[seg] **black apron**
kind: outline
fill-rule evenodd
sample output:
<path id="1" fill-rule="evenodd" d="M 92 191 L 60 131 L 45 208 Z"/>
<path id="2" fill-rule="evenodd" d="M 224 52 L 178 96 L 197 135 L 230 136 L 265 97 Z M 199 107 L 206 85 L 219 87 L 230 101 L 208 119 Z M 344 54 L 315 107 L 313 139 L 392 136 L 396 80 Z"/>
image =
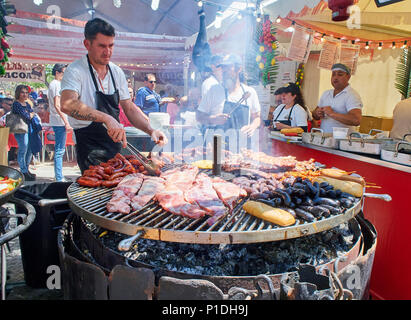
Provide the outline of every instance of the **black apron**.
<path id="1" fill-rule="evenodd" d="M 240 153 L 242 148 L 251 149 L 252 145 L 252 141 L 250 137 L 245 137 L 240 133 L 240 129 L 245 126 L 249 125 L 250 109 L 247 103 L 247 98 L 245 101 L 246 104 L 237 105 L 237 103 L 228 101 L 228 93 L 226 89 L 225 92 L 226 99 L 224 103 L 223 113 L 227 114 L 231 114 L 227 121 L 222 125 L 218 125 L 213 127 L 209 127 L 209 129 L 213 129 L 215 131 L 221 129 L 227 134 L 229 129 L 235 129 L 237 137 L 235 142 L 231 141 L 229 135 L 226 135 L 224 141 L 225 150 L 228 150 L 234 153 Z M 243 85 L 241 85 L 242 90 L 244 95 L 245 91 Z M 205 142 L 210 141 L 206 137 Z M 234 146 L 232 143 L 234 142 Z"/>
<path id="2" fill-rule="evenodd" d="M 228 93 L 226 89 L 225 91 L 226 99 L 224 105 L 223 113 L 228 114 L 232 114 L 223 126 L 225 130 L 230 129 L 234 129 L 238 130 L 245 126 L 249 124 L 249 106 L 246 104 L 237 105 L 237 103 L 228 101 Z M 244 87 L 241 85 L 242 90 L 244 95 L 245 92 Z M 247 99 L 246 102 L 247 103 Z"/>
<path id="3" fill-rule="evenodd" d="M 112 158 L 121 151 L 122 143 L 115 143 L 108 134 L 106 129 L 101 122 L 92 122 L 90 125 L 84 128 L 74 130 L 76 141 L 76 146 L 77 162 L 82 173 L 92 165 L 96 165 Z M 96 89 L 96 98 L 97 110 L 110 115 L 119 122 L 119 101 L 120 103 L 119 95 L 110 66 L 107 65 L 112 81 L 114 88 L 114 93 L 109 95 L 99 91 L 96 79 L 87 54 L 87 59 L 91 76 Z"/>
<path id="4" fill-rule="evenodd" d="M 293 109 L 295 105 L 292 107 L 288 116 L 288 119 L 286 120 L 277 120 L 281 114 L 285 107 L 285 105 L 284 105 L 277 116 L 273 121 L 273 123 L 278 122 L 286 125 L 291 126 L 291 114 Z M 274 128 L 274 131 L 280 131 L 280 129 Z"/>

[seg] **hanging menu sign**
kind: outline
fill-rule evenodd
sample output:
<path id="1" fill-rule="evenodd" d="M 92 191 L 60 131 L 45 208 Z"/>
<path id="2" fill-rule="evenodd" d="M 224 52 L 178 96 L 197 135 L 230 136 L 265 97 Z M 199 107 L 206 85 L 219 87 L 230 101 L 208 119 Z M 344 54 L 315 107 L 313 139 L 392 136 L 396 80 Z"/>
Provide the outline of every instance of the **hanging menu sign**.
<path id="1" fill-rule="evenodd" d="M 347 66 L 351 69 L 351 74 L 354 75 L 356 70 L 360 51 L 360 47 L 359 45 L 349 44 L 341 44 L 339 57 L 339 62 L 346 65 Z"/>
<path id="2" fill-rule="evenodd" d="M 318 63 L 318 67 L 321 68 L 331 70 L 333 64 L 334 64 L 338 61 L 339 57 L 339 50 L 341 43 L 341 41 L 332 37 L 324 37 L 323 40 L 323 44 Z"/>
<path id="3" fill-rule="evenodd" d="M 45 83 L 45 69 L 44 65 L 36 64 L 25 63 L 13 62 L 7 62 L 5 66 L 6 73 L 0 78 L 2 81 L 25 82 L 36 82 Z"/>
<path id="4" fill-rule="evenodd" d="M 288 51 L 287 58 L 301 62 L 305 63 L 307 62 L 313 40 L 313 35 L 314 35 L 313 31 L 300 26 L 295 26 L 289 49 Z"/>

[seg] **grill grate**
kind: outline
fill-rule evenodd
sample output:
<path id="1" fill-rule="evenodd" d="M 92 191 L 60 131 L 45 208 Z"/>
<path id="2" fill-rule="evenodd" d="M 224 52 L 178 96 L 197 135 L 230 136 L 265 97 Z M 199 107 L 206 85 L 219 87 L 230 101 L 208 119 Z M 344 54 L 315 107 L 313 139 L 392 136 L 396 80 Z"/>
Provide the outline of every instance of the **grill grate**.
<path id="1" fill-rule="evenodd" d="M 145 207 L 138 211 L 134 211 L 127 215 L 107 212 L 106 205 L 111 198 L 113 189 L 101 188 L 91 188 L 79 186 L 76 182 L 67 189 L 69 204 L 75 213 L 92 222 L 106 229 L 134 236 L 139 230 L 144 230 L 143 238 L 158 240 L 178 242 L 212 244 L 227 243 L 248 243 L 274 241 L 289 239 L 324 231 L 334 227 L 353 218 L 361 209 L 361 201 L 357 202 L 354 206 L 341 214 L 318 218 L 310 223 L 297 219 L 293 226 L 281 227 L 250 215 L 242 209 L 242 205 L 248 199 L 243 199 L 237 203 L 232 213 L 211 225 L 207 224 L 208 216 L 198 219 L 193 219 L 182 216 L 177 216 L 166 211 L 153 201 L 149 202 Z"/>

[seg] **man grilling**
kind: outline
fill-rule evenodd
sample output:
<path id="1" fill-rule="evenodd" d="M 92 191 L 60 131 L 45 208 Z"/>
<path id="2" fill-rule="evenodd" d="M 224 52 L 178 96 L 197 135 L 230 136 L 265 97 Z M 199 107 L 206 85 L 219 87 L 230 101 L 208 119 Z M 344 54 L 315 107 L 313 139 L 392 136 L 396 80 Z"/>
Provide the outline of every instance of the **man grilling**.
<path id="1" fill-rule="evenodd" d="M 240 78 L 242 70 L 242 63 L 240 58 L 235 54 L 225 56 L 219 66 L 222 68 L 223 78 L 222 77 L 223 90 L 209 90 L 210 97 L 202 97 L 202 101 L 197 111 L 197 119 L 203 124 L 214 129 L 224 129 L 226 136 L 229 131 L 235 131 L 239 138 L 238 145 L 241 144 L 242 137 L 249 137 L 253 136 L 256 130 L 261 125 L 260 112 L 261 108 L 257 94 L 255 90 L 241 82 Z M 240 150 L 234 148 L 232 151 L 237 152 Z"/>
<path id="2" fill-rule="evenodd" d="M 113 26 L 101 19 L 96 18 L 87 22 L 84 32 L 85 36 L 84 45 L 88 51 L 87 55 L 69 65 L 66 70 L 61 85 L 61 110 L 69 116 L 69 123 L 74 130 L 76 142 L 77 161 L 82 173 L 90 166 L 107 161 L 127 145 L 125 130 L 119 121 L 119 103 L 123 109 L 125 114 L 132 125 L 150 135 L 154 143 L 166 144 L 167 139 L 163 132 L 151 128 L 148 118 L 131 100 L 127 82 L 123 71 L 110 61 L 114 46 L 115 31 Z"/>

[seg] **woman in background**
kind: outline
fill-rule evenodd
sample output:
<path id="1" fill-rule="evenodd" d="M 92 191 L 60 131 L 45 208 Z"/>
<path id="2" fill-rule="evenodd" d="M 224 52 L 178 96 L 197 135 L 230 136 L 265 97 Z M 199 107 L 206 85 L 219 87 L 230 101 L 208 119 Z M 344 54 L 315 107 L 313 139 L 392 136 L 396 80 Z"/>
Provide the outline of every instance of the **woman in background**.
<path id="1" fill-rule="evenodd" d="M 299 87 L 294 83 L 289 83 L 281 88 L 281 95 L 282 103 L 275 110 L 273 116 L 273 124 L 274 130 L 279 131 L 283 129 L 296 128 L 298 127 L 304 130 L 304 132 L 307 132 L 308 126 L 308 120 L 311 120 L 311 115 L 309 111 L 305 105 L 303 97 Z"/>
<path id="2" fill-rule="evenodd" d="M 29 133 L 15 133 L 14 135 L 18 144 L 17 160 L 21 171 L 24 175 L 26 181 L 35 181 L 36 175 L 29 172 L 29 166 L 31 162 L 32 158 L 32 152 L 29 143 Z M 17 85 L 15 92 L 15 100 L 12 106 L 12 113 L 19 115 L 28 125 L 35 114 L 29 103 L 27 101 L 29 97 L 29 91 L 27 85 Z"/>

